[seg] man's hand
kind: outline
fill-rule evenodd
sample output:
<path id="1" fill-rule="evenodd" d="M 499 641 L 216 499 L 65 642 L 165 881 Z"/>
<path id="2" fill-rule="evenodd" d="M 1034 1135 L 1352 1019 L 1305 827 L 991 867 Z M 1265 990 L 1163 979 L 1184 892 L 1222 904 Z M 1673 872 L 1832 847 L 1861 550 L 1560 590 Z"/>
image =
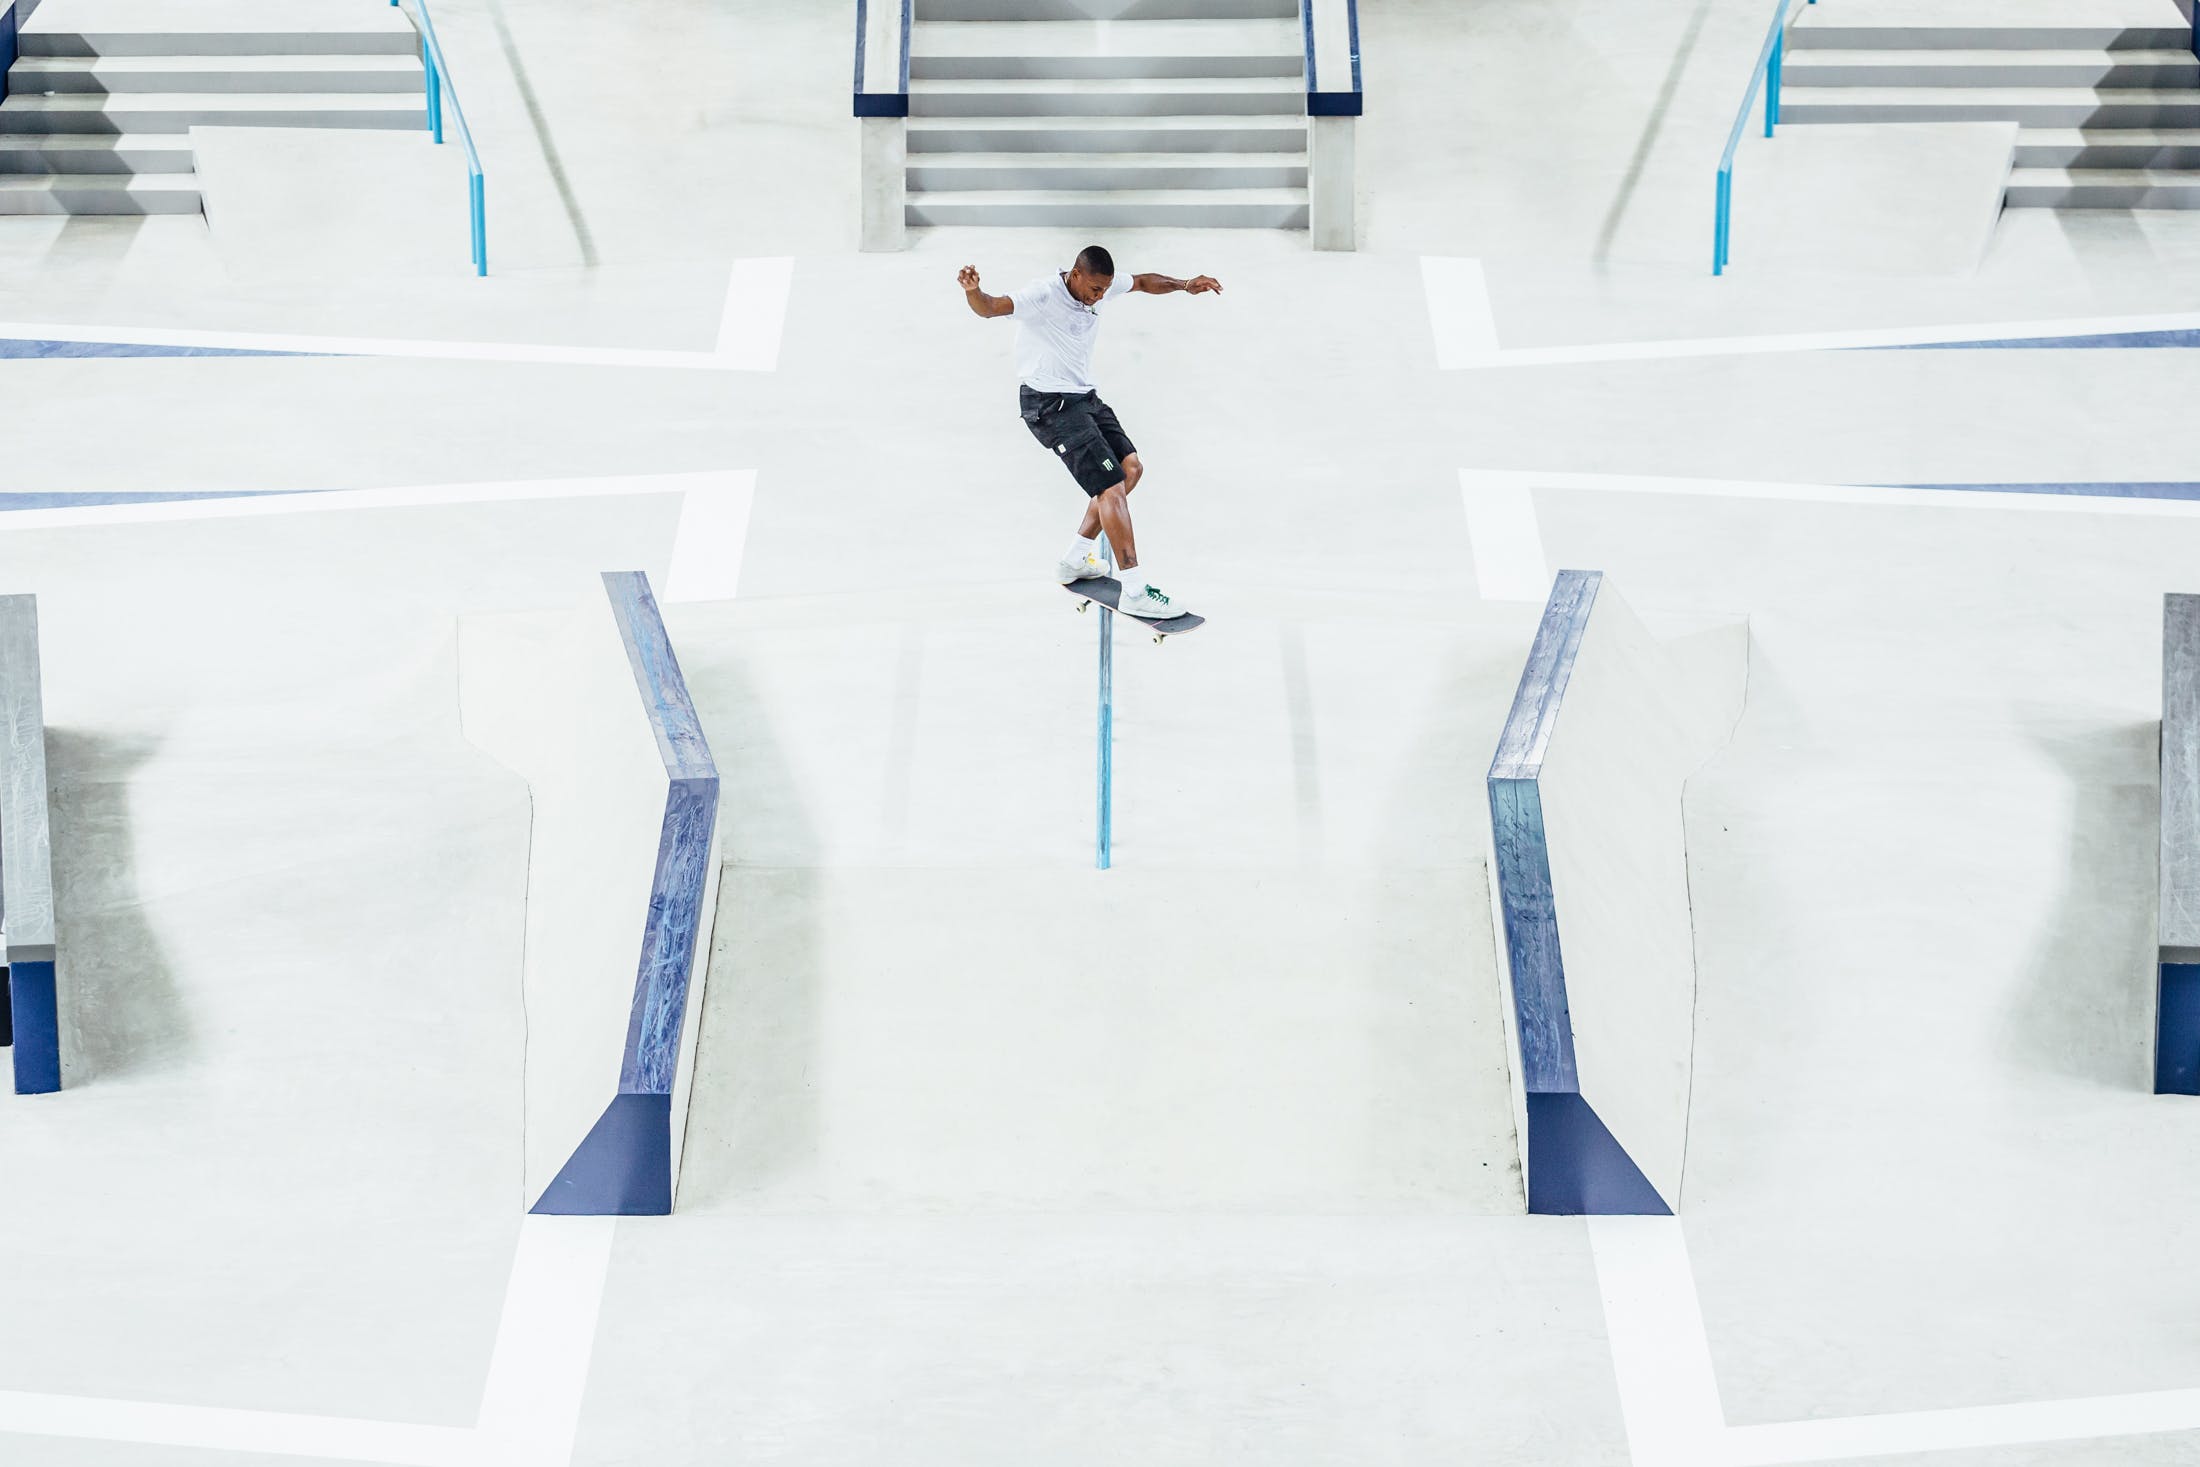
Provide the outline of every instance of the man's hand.
<path id="1" fill-rule="evenodd" d="M 1158 295 L 1181 292 L 1190 293 L 1220 293 L 1223 287 L 1212 277 L 1202 275 L 1188 281 L 1157 274 L 1141 274 L 1134 276 L 1133 289 L 1138 292 Z"/>
<path id="2" fill-rule="evenodd" d="M 1014 308 L 1012 298 L 987 295 L 980 287 L 980 275 L 974 266 L 965 266 L 958 273 L 958 283 L 965 292 L 966 300 L 973 312 L 981 317 L 990 318 L 1011 314 Z"/>

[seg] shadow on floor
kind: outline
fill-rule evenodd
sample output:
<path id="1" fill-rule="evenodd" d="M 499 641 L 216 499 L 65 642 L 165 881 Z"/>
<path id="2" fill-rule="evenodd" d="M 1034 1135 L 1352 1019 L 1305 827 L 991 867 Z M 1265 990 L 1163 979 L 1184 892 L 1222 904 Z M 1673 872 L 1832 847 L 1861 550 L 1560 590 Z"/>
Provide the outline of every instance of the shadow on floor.
<path id="1" fill-rule="evenodd" d="M 170 1071 L 188 1060 L 193 1049 L 190 1021 L 139 898 L 129 801 L 132 776 L 154 753 L 155 743 L 51 728 L 46 734 L 56 926 L 65 1084 L 75 1086 L 112 1078 Z"/>

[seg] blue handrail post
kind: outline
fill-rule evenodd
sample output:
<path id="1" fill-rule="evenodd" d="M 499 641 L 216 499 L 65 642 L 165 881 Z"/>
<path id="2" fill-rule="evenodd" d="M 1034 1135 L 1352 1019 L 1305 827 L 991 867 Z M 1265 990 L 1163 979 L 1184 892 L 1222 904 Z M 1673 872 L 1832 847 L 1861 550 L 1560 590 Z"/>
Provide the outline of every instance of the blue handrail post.
<path id="1" fill-rule="evenodd" d="M 1718 173 L 1715 215 L 1714 276 L 1722 275 L 1728 259 L 1730 229 L 1732 168 L 1723 166 Z"/>
<path id="2" fill-rule="evenodd" d="M 1773 137 L 1779 113 L 1784 49 L 1784 31 L 1774 40 L 1767 76 L 1764 134 L 1767 138 Z"/>
<path id="3" fill-rule="evenodd" d="M 1098 769 L 1096 843 L 1096 869 L 1109 870 L 1112 862 L 1112 621 L 1114 612 L 1103 603 L 1099 623 L 1098 682 Z M 1101 558 L 1110 575 L 1115 574 L 1112 554 L 1104 533 L 1099 537 Z"/>
<path id="4" fill-rule="evenodd" d="M 477 276 L 486 276 L 487 270 L 485 196 L 485 178 L 480 172 L 473 172 L 470 177 L 470 188 L 473 259 Z"/>
<path id="5" fill-rule="evenodd" d="M 441 85 L 439 69 L 431 63 L 426 69 L 426 98 L 429 129 L 436 144 L 440 145 L 444 142 L 441 101 Z"/>

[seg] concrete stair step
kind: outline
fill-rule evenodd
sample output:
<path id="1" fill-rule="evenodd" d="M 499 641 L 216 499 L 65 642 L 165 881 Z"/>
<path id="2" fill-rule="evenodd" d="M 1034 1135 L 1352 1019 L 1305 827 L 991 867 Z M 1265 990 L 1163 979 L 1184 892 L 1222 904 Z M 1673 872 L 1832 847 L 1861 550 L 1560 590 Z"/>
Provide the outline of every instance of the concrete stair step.
<path id="1" fill-rule="evenodd" d="M 931 153 L 911 156 L 906 178 L 910 189 L 929 192 L 975 192 L 991 190 L 1131 192 L 1188 189 L 1303 189 L 1307 182 L 1308 157 L 1303 150 L 1296 153 Z"/>
<path id="2" fill-rule="evenodd" d="M 1092 0 L 915 0 L 914 17 L 918 22 L 949 21 L 961 22 L 1086 21 L 1092 19 Z M 1110 21 L 1277 19 L 1296 20 L 1299 0 L 1109 0 Z"/>
<path id="3" fill-rule="evenodd" d="M 1142 117 L 1063 115 L 1040 118 L 1020 116 L 948 118 L 911 117 L 906 131 L 909 153 L 997 152 L 1138 153 L 1165 152 L 1303 152 L 1307 146 L 1307 123 L 1300 94 L 1300 113 L 1257 115 L 1210 114 Z"/>
<path id="4" fill-rule="evenodd" d="M 910 115 L 932 117 L 1016 116 L 1142 116 L 1200 114 L 1261 115 L 1305 109 L 1304 80 L 1295 76 L 1287 78 L 1066 78 L 1046 80 L 941 80 L 911 81 Z"/>
<path id="5" fill-rule="evenodd" d="M 0 215 L 112 215 L 193 214 L 202 211 L 200 190 L 195 175 L 38 174 L 0 177 Z"/>
<path id="6" fill-rule="evenodd" d="M 1308 195 L 1301 189 L 1102 191 L 1061 190 L 930 192 L 909 195 L 905 220 L 912 225 L 970 225 L 1117 228 L 1152 227 L 1217 228 L 1306 228 L 1308 219 Z"/>
<path id="7" fill-rule="evenodd" d="M 188 133 L 126 134 L 0 134 L 0 174 L 114 175 L 119 174 L 193 174 L 195 167 L 194 153 Z"/>
<path id="8" fill-rule="evenodd" d="M 1886 25 L 1848 24 L 1809 11 L 1788 30 L 1786 46 L 1791 55 L 1806 50 L 1947 50 L 2150 51 L 2173 50 L 2189 45 L 2189 29 L 2180 27 L 2104 24 L 2014 25 L 1957 26 L 1906 22 Z"/>
<path id="9" fill-rule="evenodd" d="M 2017 168 L 2086 168 L 2169 169 L 2200 168 L 2200 129 L 2038 129 L 2020 129 L 2013 159 Z"/>
<path id="10" fill-rule="evenodd" d="M 2005 193 L 2005 203 L 2011 207 L 2200 209 L 2200 169 L 2027 168 L 2012 169 Z"/>
<path id="11" fill-rule="evenodd" d="M 93 94 L 160 93 L 398 93 L 423 90 L 423 65 L 412 55 L 340 55 L 115 57 L 23 57 L 8 72 L 9 93 L 80 93 Z"/>
<path id="12" fill-rule="evenodd" d="M 222 0 L 217 4 L 167 0 L 51 0 L 22 16 L 18 47 L 23 56 L 91 56 L 417 54 L 418 40 L 411 23 L 399 9 L 369 0 Z"/>
<path id="13" fill-rule="evenodd" d="M 1814 87 L 1790 86 L 1783 89 L 1780 116 L 1782 122 L 2014 121 L 2027 126 L 2066 128 L 2102 127 L 2200 126 L 2200 96 L 2188 89 L 1994 88 L 1983 87 L 1907 88 Z"/>
<path id="14" fill-rule="evenodd" d="M 224 95 L 147 93 L 118 95 L 66 94 L 51 96 L 10 95 L 0 106 L 0 133 L 75 134 L 104 132 L 121 134 L 185 132 L 192 126 L 243 126 L 425 128 L 425 97 L 388 94 L 312 94 Z"/>
<path id="15" fill-rule="evenodd" d="M 1784 81 L 1787 86 L 1936 87 L 2116 87 L 2171 88 L 2200 87 L 2200 60 L 2188 48 L 2169 50 L 2021 50 L 1983 51 L 1817 50 L 1798 54 L 1784 64 Z"/>
<path id="16" fill-rule="evenodd" d="M 1285 20 L 1251 20 L 966 22 L 917 25 L 912 40 L 912 79 L 1013 79 L 1169 77 L 1303 77 L 1303 39 L 1297 27 Z"/>

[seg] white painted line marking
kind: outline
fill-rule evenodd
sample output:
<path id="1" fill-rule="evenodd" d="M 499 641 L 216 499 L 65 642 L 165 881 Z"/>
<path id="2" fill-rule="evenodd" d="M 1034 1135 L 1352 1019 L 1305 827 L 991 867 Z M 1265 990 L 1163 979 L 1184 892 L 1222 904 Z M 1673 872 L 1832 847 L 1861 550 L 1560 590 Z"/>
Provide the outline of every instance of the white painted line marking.
<path id="1" fill-rule="evenodd" d="M 1584 473 L 1462 469 L 1461 481 L 1473 493 L 1486 496 L 1508 488 L 1648 494 L 1880 506 L 1903 506 L 1965 511 L 2013 511 L 2034 513 L 2158 517 L 2200 517 L 2200 501 L 2116 496 L 1953 489 L 1775 483 Z"/>
<path id="2" fill-rule="evenodd" d="M 615 1232 L 616 1219 L 530 1217 L 523 1218 L 481 1410 L 475 1428 L 426 1427 L 368 1420 L 0 1391 L 0 1432 L 422 1467 L 564 1467 L 572 1455 Z"/>
<path id="3" fill-rule="evenodd" d="M 1484 482 L 1468 471 L 1461 471 L 1462 493 L 1478 587 L 1482 600 L 1525 600 L 1539 603 L 1547 599 L 1553 579 L 1544 555 L 1531 485 L 1524 482 Z"/>
<path id="4" fill-rule="evenodd" d="M 1482 261 L 1469 258 L 1422 257 L 1423 275 L 1439 370 L 1486 365 L 1501 350 Z"/>
<path id="5" fill-rule="evenodd" d="M 1929 325 L 1786 334 L 1612 342 L 1541 348 L 1504 348 L 1498 343 L 1482 261 L 1455 257 L 1423 257 L 1424 282 L 1440 368 L 1473 369 L 1752 354 L 1766 354 L 2194 330 L 2200 330 L 2200 312 Z"/>
<path id="6" fill-rule="evenodd" d="M 376 357 L 727 371 L 775 371 L 792 277 L 792 259 L 737 260 L 732 268 L 717 339 L 712 351 L 689 351 L 248 332 L 150 327 L 0 321 L 0 338 Z"/>
<path id="7" fill-rule="evenodd" d="M 714 351 L 724 368 L 768 372 L 776 370 L 795 265 L 792 258 L 738 260 L 733 267 Z"/>
<path id="8" fill-rule="evenodd" d="M 570 1460 L 577 1435 L 615 1232 L 616 1218 L 529 1216 L 524 1220 L 478 1422 L 489 1447 L 514 1462 L 566 1463 Z"/>
<path id="9" fill-rule="evenodd" d="M 1605 1311 L 1608 1336 L 1634 1467 L 1705 1467 L 1714 1460 L 1714 1443 L 1726 1427 L 1681 1225 L 1674 1218 L 1593 1217 L 1586 1220 Z"/>
<path id="10" fill-rule="evenodd" d="M 737 595 L 747 530 L 753 506 L 755 475 L 714 475 L 719 482 L 686 490 L 661 600 L 668 602 L 731 600 Z"/>
<path id="11" fill-rule="evenodd" d="M 1674 1218 L 1586 1218 L 1604 1306 L 1617 1384 L 1634 1467 L 1772 1467 L 1781 1464 L 1919 1454 L 1934 1451 L 2114 1437 L 2200 1429 L 2200 1390 L 2178 1390 L 2053 1401 L 1733 1427 L 1725 1425 L 1706 1332 L 1680 1223 Z"/>

